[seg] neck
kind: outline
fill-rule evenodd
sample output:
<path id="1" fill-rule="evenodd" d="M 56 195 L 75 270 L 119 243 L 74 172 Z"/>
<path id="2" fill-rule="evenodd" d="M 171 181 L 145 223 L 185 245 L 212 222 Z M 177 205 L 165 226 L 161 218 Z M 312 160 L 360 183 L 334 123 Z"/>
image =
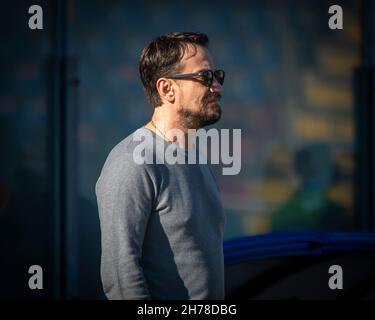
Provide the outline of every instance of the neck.
<path id="1" fill-rule="evenodd" d="M 189 130 L 179 124 L 179 122 L 168 113 L 166 111 L 163 115 L 163 110 L 158 110 L 158 113 L 155 109 L 155 111 L 150 122 L 144 126 L 150 129 L 166 141 L 173 142 L 179 145 L 180 148 L 185 149 L 190 149 L 194 147 L 194 144 L 196 132 L 195 130 Z M 161 106 L 157 108 L 162 108 Z"/>

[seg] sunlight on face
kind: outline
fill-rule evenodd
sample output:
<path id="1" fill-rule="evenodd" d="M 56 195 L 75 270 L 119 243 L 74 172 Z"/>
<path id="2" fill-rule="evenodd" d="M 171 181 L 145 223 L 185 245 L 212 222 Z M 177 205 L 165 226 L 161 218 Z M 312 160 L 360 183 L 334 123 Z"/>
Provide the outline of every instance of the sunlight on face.
<path id="1" fill-rule="evenodd" d="M 179 120 L 184 127 L 192 129 L 197 129 L 217 122 L 221 116 L 221 107 L 219 103 L 222 91 L 222 87 L 215 78 L 210 89 L 204 85 L 199 79 L 185 79 L 178 81 L 179 87 L 180 88 L 177 100 L 179 107 L 178 111 L 180 119 Z M 213 60 L 208 50 L 201 46 L 188 45 L 187 49 L 181 62 L 182 69 L 178 73 L 193 73 L 205 70 L 214 70 L 214 65 Z"/>

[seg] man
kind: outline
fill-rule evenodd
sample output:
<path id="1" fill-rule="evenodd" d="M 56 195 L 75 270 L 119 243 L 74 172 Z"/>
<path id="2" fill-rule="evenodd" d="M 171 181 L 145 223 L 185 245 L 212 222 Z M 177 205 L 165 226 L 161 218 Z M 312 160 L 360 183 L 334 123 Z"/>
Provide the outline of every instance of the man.
<path id="1" fill-rule="evenodd" d="M 204 34 L 183 32 L 166 34 L 155 39 L 142 52 L 139 68 L 145 91 L 154 109 L 151 121 L 120 142 L 110 153 L 104 165 L 96 186 L 102 237 L 101 275 L 105 294 L 110 299 L 224 299 L 224 266 L 222 245 L 225 217 L 216 183 L 208 164 L 134 163 L 134 151 L 140 142 L 136 137 L 140 135 L 153 137 L 146 146 L 153 152 L 154 158 L 161 157 L 160 151 L 171 145 L 177 145 L 177 151 L 184 156 L 186 151 L 195 150 L 193 144 L 186 144 L 189 129 L 198 129 L 214 123 L 220 119 L 221 113 L 220 101 L 225 71 L 215 70 L 213 60 L 207 48 L 208 38 Z M 173 136 L 171 129 L 181 130 L 184 134 L 183 139 Z M 154 145 L 164 147 L 154 149 Z"/>

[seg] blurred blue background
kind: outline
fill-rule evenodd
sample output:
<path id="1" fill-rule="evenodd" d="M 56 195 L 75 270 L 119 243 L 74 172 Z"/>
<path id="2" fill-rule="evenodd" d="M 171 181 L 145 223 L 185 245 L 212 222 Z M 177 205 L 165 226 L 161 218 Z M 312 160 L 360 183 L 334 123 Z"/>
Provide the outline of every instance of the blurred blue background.
<path id="1" fill-rule="evenodd" d="M 223 68 L 227 74 L 222 102 L 223 118 L 215 128 L 242 128 L 242 170 L 238 176 L 222 176 L 220 166 L 214 166 L 227 216 L 225 239 L 278 231 L 374 231 L 373 190 L 373 113 L 374 101 L 369 73 L 374 64 L 373 10 L 368 10 L 369 1 L 335 1 L 344 8 L 344 30 L 329 30 L 328 25 L 330 1 L 198 1 L 180 2 L 139 0 L 135 3 L 128 1 L 87 1 L 83 0 L 4 2 L 5 13 L 1 22 L 0 125 L 0 247 L 2 254 L 1 269 L 8 275 L 1 286 L 0 298 L 52 298 L 103 299 L 100 278 L 100 231 L 94 187 L 105 159 L 113 146 L 148 121 L 153 112 L 144 95 L 138 72 L 138 63 L 141 51 L 155 36 L 172 31 L 197 31 L 209 34 L 211 51 L 217 66 Z M 45 275 L 45 289 L 39 292 L 27 289 L 28 267 L 34 264 L 42 265 Z M 44 15 L 44 29 L 32 31 L 27 27 L 28 9 L 33 4 L 42 5 Z"/>

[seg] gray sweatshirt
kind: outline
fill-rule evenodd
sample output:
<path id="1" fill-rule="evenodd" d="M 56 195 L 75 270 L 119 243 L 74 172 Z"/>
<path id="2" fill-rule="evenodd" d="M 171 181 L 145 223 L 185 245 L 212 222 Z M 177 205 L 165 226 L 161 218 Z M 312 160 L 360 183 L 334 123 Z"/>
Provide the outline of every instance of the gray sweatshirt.
<path id="1" fill-rule="evenodd" d="M 164 150 L 170 144 L 145 127 L 141 127 L 114 147 L 107 158 L 96 185 L 96 190 L 102 237 L 101 276 L 105 294 L 110 299 L 224 299 L 223 233 L 226 219 L 215 179 L 208 164 L 155 164 L 137 164 L 133 159 L 133 150 L 140 142 L 134 141 L 134 133 L 144 133 L 152 136 L 152 142 L 145 145 L 152 153 L 155 159 L 161 156 L 160 150 Z M 188 156 L 182 148 L 176 148 L 180 156 Z M 156 148 L 156 144 L 161 144 L 163 148 Z"/>

